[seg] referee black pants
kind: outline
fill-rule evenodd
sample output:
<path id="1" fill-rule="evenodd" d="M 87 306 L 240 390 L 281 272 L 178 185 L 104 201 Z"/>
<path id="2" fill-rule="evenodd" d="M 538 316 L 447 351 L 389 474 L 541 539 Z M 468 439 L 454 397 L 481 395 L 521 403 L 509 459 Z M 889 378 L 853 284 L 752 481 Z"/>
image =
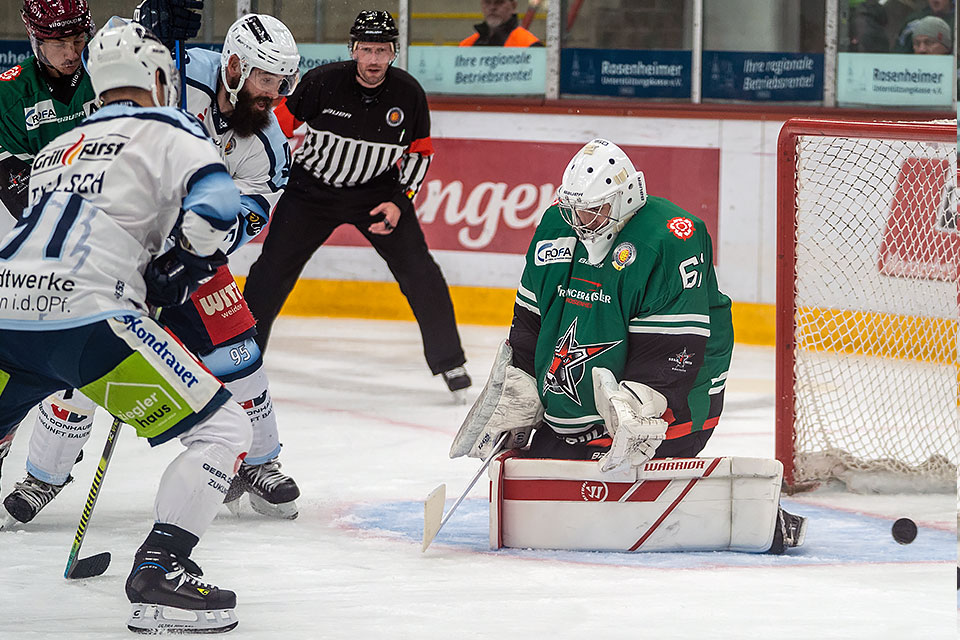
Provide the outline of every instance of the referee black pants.
<path id="1" fill-rule="evenodd" d="M 465 359 L 456 325 L 454 310 L 445 279 L 429 251 L 413 207 L 403 208 L 396 227 L 389 235 L 375 235 L 366 231 L 371 221 L 367 219 L 352 223 L 385 261 L 407 300 L 418 323 L 422 338 L 425 358 L 432 373 L 438 374 L 464 364 Z M 314 253 L 344 221 L 324 216 L 316 207 L 290 195 L 289 191 L 278 201 L 260 256 L 251 267 L 242 293 L 257 322 L 257 341 L 261 351 L 265 351 L 273 323 L 306 264 Z"/>

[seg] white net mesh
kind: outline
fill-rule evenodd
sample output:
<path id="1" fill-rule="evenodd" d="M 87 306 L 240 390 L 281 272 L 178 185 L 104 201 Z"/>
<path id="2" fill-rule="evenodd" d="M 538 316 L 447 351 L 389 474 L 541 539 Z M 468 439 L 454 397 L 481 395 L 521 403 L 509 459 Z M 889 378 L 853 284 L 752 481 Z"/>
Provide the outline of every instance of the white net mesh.
<path id="1" fill-rule="evenodd" d="M 804 135 L 798 138 L 796 183 L 794 359 L 794 482 L 839 478 L 855 490 L 955 490 L 960 447 L 960 413 L 958 409 L 958 274 L 960 243 L 958 232 L 956 139 L 938 143 L 898 140 Z"/>

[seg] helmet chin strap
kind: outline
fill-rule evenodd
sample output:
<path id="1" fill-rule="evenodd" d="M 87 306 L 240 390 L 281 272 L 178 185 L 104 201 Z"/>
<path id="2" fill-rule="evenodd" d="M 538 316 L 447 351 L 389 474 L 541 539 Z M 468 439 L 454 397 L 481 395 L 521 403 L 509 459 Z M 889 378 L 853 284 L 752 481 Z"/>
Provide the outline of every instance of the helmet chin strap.
<path id="1" fill-rule="evenodd" d="M 221 66 L 221 78 L 230 103 L 234 107 L 236 107 L 238 95 L 246 80 L 252 71 L 251 67 L 242 60 L 238 60 L 241 68 L 239 81 L 235 89 L 230 87 L 227 78 L 227 73 L 226 66 Z"/>

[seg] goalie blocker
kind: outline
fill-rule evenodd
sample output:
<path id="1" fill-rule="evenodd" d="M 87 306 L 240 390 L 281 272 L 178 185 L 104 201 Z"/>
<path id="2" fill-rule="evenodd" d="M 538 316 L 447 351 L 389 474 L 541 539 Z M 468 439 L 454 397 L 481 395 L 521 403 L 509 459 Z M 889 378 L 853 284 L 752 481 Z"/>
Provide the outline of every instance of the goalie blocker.
<path id="1" fill-rule="evenodd" d="M 640 466 L 602 473 L 595 462 L 584 461 L 518 458 L 514 450 L 497 455 L 490 467 L 490 545 L 493 550 L 500 547 L 605 551 L 737 551 L 762 553 L 770 550 L 779 523 L 778 508 L 783 468 L 779 460 L 741 457 L 653 459 Z"/>

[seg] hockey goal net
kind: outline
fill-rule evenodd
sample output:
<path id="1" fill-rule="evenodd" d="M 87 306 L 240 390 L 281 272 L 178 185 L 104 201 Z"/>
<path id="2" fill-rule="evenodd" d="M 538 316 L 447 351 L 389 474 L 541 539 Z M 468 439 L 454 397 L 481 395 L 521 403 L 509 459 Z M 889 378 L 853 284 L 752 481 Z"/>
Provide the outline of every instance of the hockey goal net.
<path id="1" fill-rule="evenodd" d="M 957 122 L 917 123 L 850 122 L 795 119 L 784 124 L 778 146 L 777 392 L 777 452 L 788 488 L 800 489 L 837 478 L 854 491 L 955 491 L 960 447 L 958 332 L 960 245 L 957 192 Z"/>

